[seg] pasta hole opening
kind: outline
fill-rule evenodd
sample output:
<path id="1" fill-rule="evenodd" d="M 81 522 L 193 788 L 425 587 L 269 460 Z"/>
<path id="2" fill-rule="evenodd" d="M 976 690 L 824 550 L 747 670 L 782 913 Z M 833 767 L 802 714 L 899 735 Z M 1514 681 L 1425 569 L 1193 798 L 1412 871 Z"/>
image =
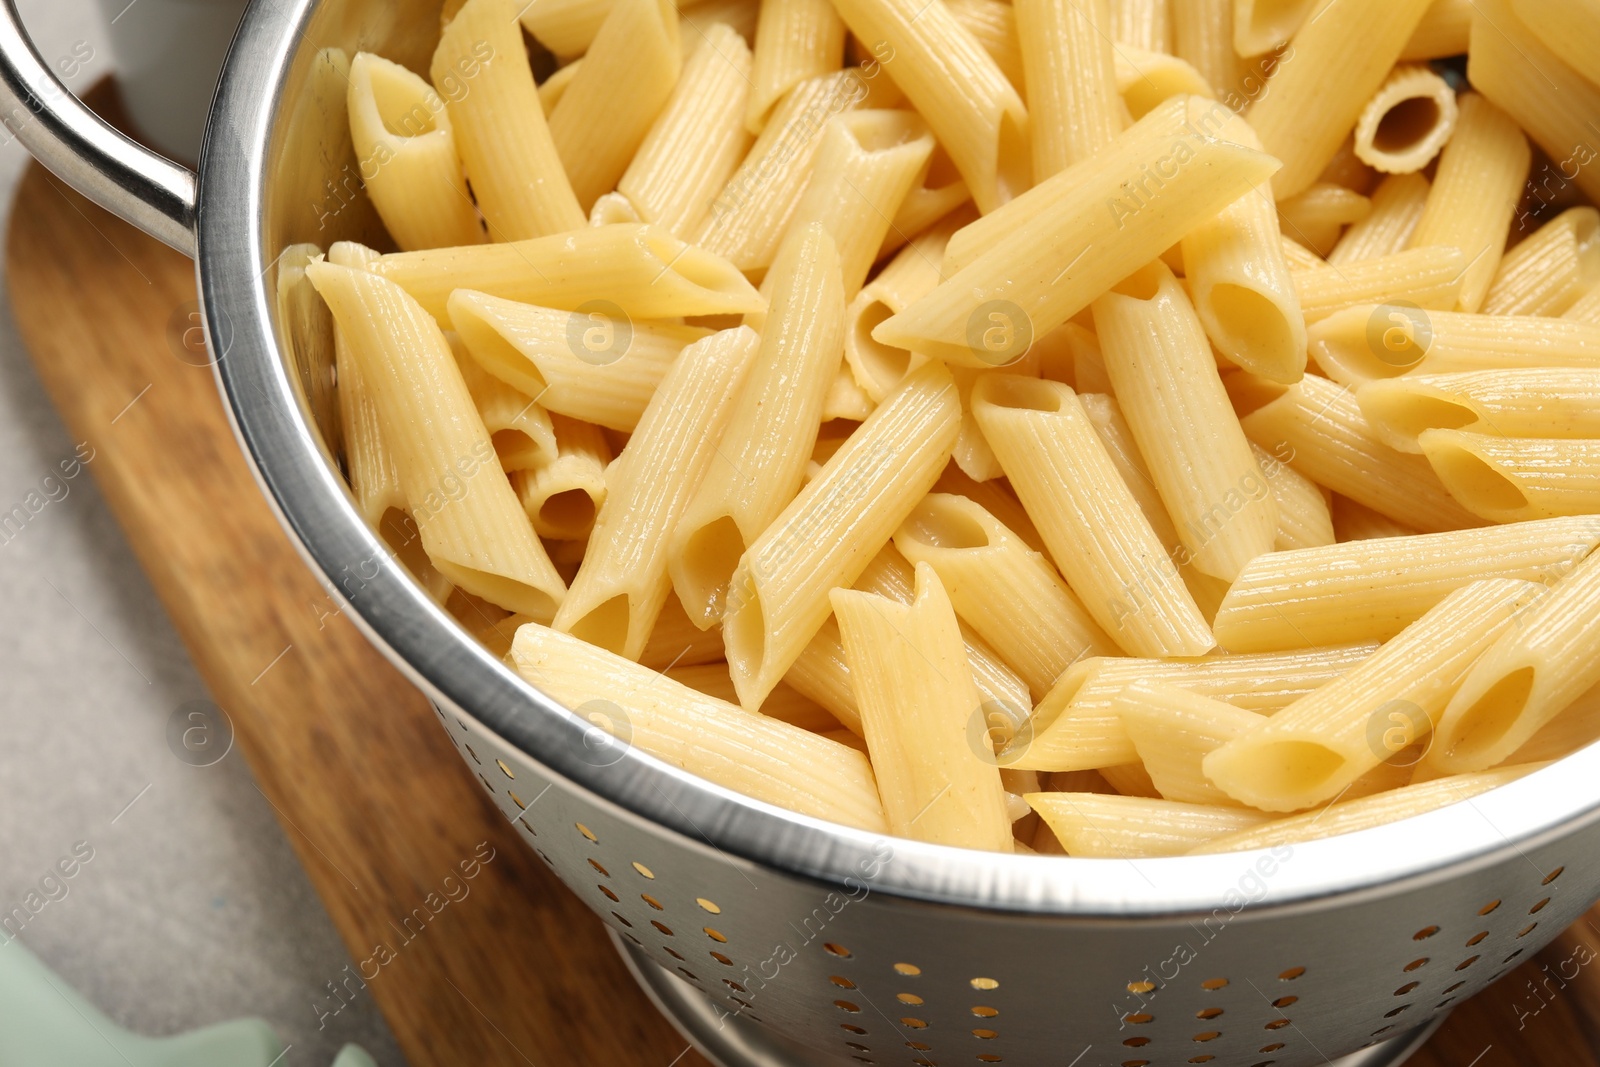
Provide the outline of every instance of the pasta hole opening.
<path id="1" fill-rule="evenodd" d="M 483 303 L 495 298 L 459 289 L 450 296 L 447 305 L 450 322 L 460 336 L 472 358 L 488 372 L 530 397 L 540 396 L 550 385 L 532 358 L 525 354 L 502 333 Z"/>
<path id="2" fill-rule="evenodd" d="M 1377 151 L 1387 154 L 1401 153 L 1422 142 L 1439 125 L 1441 114 L 1437 101 L 1433 97 L 1422 96 L 1403 99 L 1387 111 L 1380 120 L 1373 136 L 1373 146 Z"/>
<path id="3" fill-rule="evenodd" d="M 880 400 L 898 384 L 910 370 L 912 354 L 909 350 L 881 343 L 872 337 L 872 331 L 894 314 L 888 306 L 880 300 L 873 300 L 864 306 L 854 320 L 852 343 L 860 369 L 870 379 L 869 396 L 875 389 L 879 395 L 873 399 Z"/>
<path id="4" fill-rule="evenodd" d="M 1428 429 L 1462 429 L 1479 421 L 1478 413 L 1469 406 L 1447 397 L 1420 394 L 1414 391 L 1374 389 L 1361 396 L 1363 410 L 1372 421 L 1384 423 L 1406 438 L 1413 439 Z"/>
<path id="5" fill-rule="evenodd" d="M 901 110 L 876 109 L 852 112 L 846 115 L 841 123 L 844 130 L 866 154 L 886 152 L 918 140 L 927 134 L 927 127 L 921 119 L 909 112 Z"/>
<path id="6" fill-rule="evenodd" d="M 1170 269 L 1158 259 L 1138 269 L 1114 285 L 1111 291 L 1121 296 L 1140 301 L 1150 301 L 1156 298 L 1161 292 L 1166 279 L 1170 276 Z"/>
<path id="7" fill-rule="evenodd" d="M 1242 418 L 1283 397 L 1288 392 L 1286 387 L 1246 373 L 1237 372 L 1223 374 L 1223 382 L 1237 416 Z"/>
<path id="8" fill-rule="evenodd" d="M 982 391 L 982 399 L 1000 408 L 1049 413 L 1059 413 L 1063 407 L 1062 395 L 1057 384 L 1041 379 L 1004 374 L 985 377 L 977 388 Z"/>
<path id="9" fill-rule="evenodd" d="M 430 102 L 442 104 L 430 91 L 405 69 L 386 61 L 372 62 L 370 56 L 364 65 L 379 118 L 386 132 L 396 137 L 411 138 L 438 131 L 436 117 L 441 112 L 429 106 Z"/>
<path id="10" fill-rule="evenodd" d="M 729 586 L 723 619 L 725 640 L 730 671 L 736 683 L 741 675 L 753 680 L 760 674 L 765 656 L 765 631 L 764 606 L 751 577 L 736 570 Z"/>
<path id="11" fill-rule="evenodd" d="M 1253 7 L 1249 22 L 1250 40 L 1264 47 L 1271 47 L 1289 40 L 1292 35 L 1302 22 L 1310 6 L 1311 0 L 1257 0 Z"/>
<path id="12" fill-rule="evenodd" d="M 646 231 L 645 239 L 650 252 L 660 261 L 662 274 L 670 272 L 687 282 L 707 290 L 726 293 L 746 292 L 750 284 L 731 263 L 694 245 L 688 245 L 664 232 L 652 228 Z"/>
<path id="13" fill-rule="evenodd" d="M 1316 742 L 1299 740 L 1283 740 L 1260 745 L 1251 750 L 1249 762 L 1253 787 L 1263 794 L 1278 797 L 1295 798 L 1317 789 L 1346 766 L 1346 758 L 1324 745 Z M 1303 806 L 1294 802 L 1293 807 Z"/>
<path id="14" fill-rule="evenodd" d="M 617 654 L 624 655 L 628 635 L 631 612 L 628 594 L 620 594 L 607 600 L 578 619 L 568 631 L 572 636 Z"/>
<path id="15" fill-rule="evenodd" d="M 593 498 L 588 491 L 580 488 L 573 488 L 556 493 L 546 499 L 539 509 L 540 521 L 552 530 L 580 533 L 592 527 L 596 514 L 596 510 Z"/>
<path id="16" fill-rule="evenodd" d="M 1511 512 L 1526 508 L 1529 502 L 1526 496 L 1517 485 L 1481 457 L 1455 441 L 1423 441 L 1423 449 L 1431 465 L 1452 495 L 1464 501 L 1472 501 L 1494 510 Z"/>
<path id="17" fill-rule="evenodd" d="M 727 593 L 735 569 L 747 546 L 735 520 L 729 515 L 722 515 L 693 531 L 684 549 L 682 569 L 686 587 L 684 605 L 693 620 L 702 625 L 712 624 L 722 614 Z"/>
<path id="18" fill-rule="evenodd" d="M 915 540 L 932 547 L 956 550 L 975 550 L 988 548 L 991 543 L 988 531 L 968 511 L 969 505 L 965 498 L 941 494 L 929 494 L 915 509 L 901 528 Z"/>
<path id="19" fill-rule="evenodd" d="M 996 179 L 997 203 L 1003 203 L 1027 190 L 1032 184 L 1032 162 L 1028 135 L 1017 115 L 1008 110 L 1002 114 L 998 132 Z M 980 209 L 989 210 L 980 202 Z"/>
<path id="20" fill-rule="evenodd" d="M 1535 667 L 1525 666 L 1512 671 L 1501 678 L 1473 703 L 1455 724 L 1448 753 L 1452 758 L 1470 760 L 1476 756 L 1486 754 L 1502 741 L 1517 721 L 1528 701 L 1535 677 Z"/>
<path id="21" fill-rule="evenodd" d="M 1233 283 L 1221 283 L 1212 288 L 1209 297 L 1211 317 L 1220 334 L 1239 361 L 1248 367 L 1278 365 L 1297 358 L 1300 345 L 1296 338 L 1294 326 L 1279 305 L 1258 290 Z"/>

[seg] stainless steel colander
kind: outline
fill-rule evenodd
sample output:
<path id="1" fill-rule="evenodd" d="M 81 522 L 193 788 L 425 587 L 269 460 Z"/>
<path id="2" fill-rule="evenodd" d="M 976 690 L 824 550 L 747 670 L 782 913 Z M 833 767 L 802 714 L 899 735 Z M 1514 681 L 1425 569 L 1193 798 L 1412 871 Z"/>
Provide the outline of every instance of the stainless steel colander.
<path id="1" fill-rule="evenodd" d="M 266 493 L 312 567 L 382 649 L 437 703 L 442 725 L 480 781 L 542 859 L 611 927 L 646 987 L 711 1054 L 725 1063 L 1108 1065 L 1314 1065 L 1379 1044 L 1353 1064 L 1398 1063 L 1426 1026 L 1546 943 L 1600 896 L 1600 749 L 1592 748 L 1501 789 L 1404 823 L 1268 852 L 1130 861 L 991 855 L 874 836 L 797 816 L 725 791 L 597 735 L 594 727 L 527 686 L 464 633 L 405 574 L 355 512 L 337 468 L 327 320 L 314 301 L 277 301 L 277 259 L 290 244 L 376 236 L 344 124 L 342 58 L 366 48 L 423 70 L 437 30 L 440 0 L 254 0 L 224 69 L 198 177 L 110 131 L 62 90 L 25 38 L 10 0 L 0 10 L 0 101 L 7 123 L 46 165 L 94 199 L 196 258 L 210 340 L 231 415 Z"/>

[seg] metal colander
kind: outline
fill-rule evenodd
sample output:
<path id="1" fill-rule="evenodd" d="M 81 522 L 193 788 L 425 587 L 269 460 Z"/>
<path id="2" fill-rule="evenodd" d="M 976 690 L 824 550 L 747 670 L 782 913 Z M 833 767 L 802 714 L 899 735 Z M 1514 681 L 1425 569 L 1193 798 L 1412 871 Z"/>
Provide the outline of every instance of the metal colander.
<path id="1" fill-rule="evenodd" d="M 197 258 L 209 342 L 234 424 L 270 501 L 313 569 L 378 645 L 430 696 L 462 757 L 537 854 L 613 929 L 647 988 L 710 1053 L 727 1064 L 1104 1065 L 1315 1065 L 1380 1044 L 1356 1064 L 1397 1063 L 1425 1027 L 1549 941 L 1600 896 L 1600 748 L 1590 748 L 1500 789 L 1400 824 L 1265 852 L 1147 860 L 1093 860 L 980 853 L 880 837 L 819 822 L 740 797 L 597 735 L 596 728 L 523 683 L 435 606 L 358 517 L 339 472 L 329 323 L 317 300 L 279 300 L 277 261 L 291 244 L 378 236 L 376 217 L 363 200 L 344 113 L 343 59 L 363 48 L 425 71 L 439 23 L 440 0 L 256 0 L 245 15 L 221 79 L 198 177 L 123 140 L 64 92 L 23 35 L 11 0 L 0 4 L 0 99 L 28 147 L 81 191 Z"/>

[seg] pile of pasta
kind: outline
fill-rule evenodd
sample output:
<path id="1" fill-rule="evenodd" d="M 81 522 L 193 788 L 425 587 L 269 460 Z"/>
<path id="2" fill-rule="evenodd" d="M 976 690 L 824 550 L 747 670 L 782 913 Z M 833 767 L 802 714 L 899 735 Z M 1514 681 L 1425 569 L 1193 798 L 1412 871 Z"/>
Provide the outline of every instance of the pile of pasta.
<path id="1" fill-rule="evenodd" d="M 598 727 L 590 758 L 611 764 L 629 744 L 723 787 L 822 821 L 967 848 L 1115 858 L 1235 850 L 1346 833 L 1471 798 L 1600 737 L 1600 212 L 1597 0 L 684 0 L 452 1 L 426 73 L 362 53 L 345 62 L 351 141 L 393 251 L 340 242 L 286 267 L 332 310 L 343 460 L 356 506 L 431 596 L 535 687 Z"/>

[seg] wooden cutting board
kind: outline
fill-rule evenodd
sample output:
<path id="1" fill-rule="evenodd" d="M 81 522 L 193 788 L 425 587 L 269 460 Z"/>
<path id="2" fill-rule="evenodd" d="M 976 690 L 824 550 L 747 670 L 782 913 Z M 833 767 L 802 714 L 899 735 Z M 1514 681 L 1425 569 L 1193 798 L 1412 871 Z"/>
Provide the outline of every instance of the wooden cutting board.
<path id="1" fill-rule="evenodd" d="M 368 985 L 408 1058 L 416 1066 L 581 1064 L 602 1067 L 707 1067 L 634 986 L 595 917 L 520 843 L 455 754 L 426 701 L 328 603 L 267 507 L 236 445 L 198 338 L 193 267 L 188 260 L 94 207 L 35 164 L 20 185 L 6 249 L 13 311 L 38 372 L 73 436 L 97 450 L 90 468 L 217 702 L 232 718 L 240 747 L 355 960 L 392 936 L 390 920 L 408 914 L 485 841 L 495 851 L 465 902 L 447 909 Z M 1414 1062 L 1422 1067 L 1519 1067 L 1526 1064 L 1600 1066 L 1600 923 L 1592 913 L 1539 955 L 1455 1013 Z"/>

